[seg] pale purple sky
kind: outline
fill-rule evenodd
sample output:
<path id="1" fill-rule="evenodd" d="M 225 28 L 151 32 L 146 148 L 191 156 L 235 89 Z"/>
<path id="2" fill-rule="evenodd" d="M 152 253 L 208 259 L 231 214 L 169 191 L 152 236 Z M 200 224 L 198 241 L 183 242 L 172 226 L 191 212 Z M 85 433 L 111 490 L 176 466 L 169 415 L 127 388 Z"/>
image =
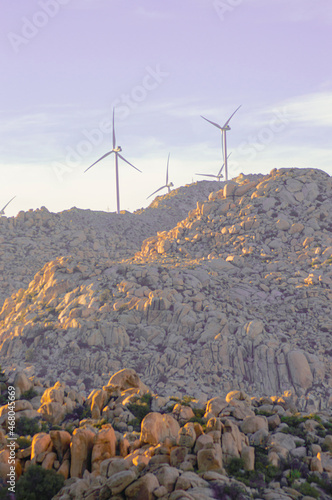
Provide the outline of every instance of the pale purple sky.
<path id="1" fill-rule="evenodd" d="M 332 114 L 332 71 L 330 62 L 332 41 L 332 0 L 141 0 L 17 0 L 2 3 L 0 22 L 1 33 L 0 160 L 1 183 L 0 208 L 13 196 L 17 196 L 5 211 L 7 216 L 16 215 L 18 211 L 45 206 L 53 212 L 73 207 L 115 211 L 116 206 L 114 160 L 111 156 L 83 175 L 84 170 L 112 147 L 109 123 L 115 103 L 117 141 L 122 147 L 124 157 L 144 173 L 139 173 L 120 162 L 121 209 L 134 210 L 148 204 L 146 196 L 164 184 L 167 156 L 170 151 L 170 179 L 176 187 L 202 179 L 194 173 L 217 173 L 221 165 L 221 144 L 219 131 L 200 118 L 201 114 L 222 125 L 239 104 L 243 104 L 230 123 L 232 129 L 227 136 L 228 150 L 233 152 L 229 162 L 230 177 L 253 172 L 268 173 L 272 168 L 291 167 L 315 167 L 332 174 L 331 149 Z"/>

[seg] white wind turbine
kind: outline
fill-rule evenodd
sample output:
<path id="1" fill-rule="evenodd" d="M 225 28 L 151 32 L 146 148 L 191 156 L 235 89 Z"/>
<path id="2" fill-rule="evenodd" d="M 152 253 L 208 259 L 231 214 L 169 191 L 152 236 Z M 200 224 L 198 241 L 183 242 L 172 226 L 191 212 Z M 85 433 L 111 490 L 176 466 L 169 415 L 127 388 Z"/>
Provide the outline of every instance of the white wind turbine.
<path id="1" fill-rule="evenodd" d="M 150 195 L 146 198 L 148 199 L 149 198 L 161 190 L 165 188 L 168 188 L 168 194 L 171 190 L 171 186 L 172 187 L 175 185 L 171 182 L 168 182 L 168 174 L 169 164 L 170 152 L 168 155 L 167 165 L 166 174 L 166 184 L 155 191 Z"/>
<path id="2" fill-rule="evenodd" d="M 211 174 L 200 174 L 198 173 L 194 175 L 197 175 L 202 176 L 215 178 L 220 182 L 223 177 L 222 171 L 224 166 L 224 162 L 223 164 L 219 171 L 217 175 Z M 227 156 L 227 160 L 229 158 L 232 153 L 231 153 Z"/>
<path id="3" fill-rule="evenodd" d="M 8 201 L 6 205 L 2 208 L 0 212 L 0 216 L 1 216 L 5 215 L 5 210 L 7 206 L 11 203 L 16 196 L 15 196 L 9 201 Z"/>
<path id="4" fill-rule="evenodd" d="M 94 165 L 100 161 L 113 153 L 115 154 L 115 162 L 116 184 L 117 207 L 117 212 L 119 215 L 120 211 L 120 201 L 119 182 L 118 161 L 118 157 L 119 157 L 125 162 L 138 171 L 141 172 L 141 171 L 125 159 L 120 153 L 123 149 L 119 146 L 116 146 L 115 126 L 114 123 L 114 107 L 113 110 L 113 149 L 107 153 L 105 154 L 100 158 L 84 171 L 84 173 L 94 166 Z"/>
<path id="5" fill-rule="evenodd" d="M 241 104 L 233 113 L 225 123 L 222 127 L 218 124 L 209 120 L 203 116 L 201 114 L 201 117 L 216 127 L 220 130 L 221 130 L 222 136 L 223 162 L 224 160 L 225 170 L 225 179 L 227 182 L 228 178 L 228 174 L 227 155 L 226 131 L 230 130 L 229 123 L 231 119 L 241 106 Z"/>

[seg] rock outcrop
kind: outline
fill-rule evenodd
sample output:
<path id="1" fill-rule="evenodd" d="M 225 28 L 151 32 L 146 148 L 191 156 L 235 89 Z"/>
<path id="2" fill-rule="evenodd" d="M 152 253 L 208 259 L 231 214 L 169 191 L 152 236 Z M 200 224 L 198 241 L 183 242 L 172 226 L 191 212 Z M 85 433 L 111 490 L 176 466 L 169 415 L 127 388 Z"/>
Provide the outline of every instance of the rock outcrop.
<path id="1" fill-rule="evenodd" d="M 54 496 L 54 500 L 79 500 L 86 498 L 129 500 L 135 499 L 202 500 L 221 498 L 261 499 L 266 500 L 276 499 L 313 498 L 328 499 L 332 490 L 332 412 L 325 410 L 318 413 L 298 412 L 297 396 L 288 392 L 279 397 L 251 397 L 242 391 L 233 391 L 224 398 L 218 395 L 206 402 L 186 397 L 180 400 L 151 393 L 149 389 L 142 394 L 136 392 L 128 399 L 128 390 L 137 388 L 142 382 L 133 370 L 123 370 L 111 376 L 111 380 L 124 380 L 124 373 L 130 374 L 124 388 L 114 384 L 115 390 L 101 402 L 102 419 L 93 419 L 89 413 L 91 399 L 78 394 L 71 414 L 67 414 L 59 424 L 57 430 L 50 430 L 51 426 L 47 421 L 40 422 L 41 429 L 29 437 L 32 428 L 18 426 L 15 455 L 17 480 L 32 464 L 65 477 L 64 487 Z M 3 423 L 0 442 L 0 480 L 6 480 L 8 455 L 5 433 L 8 427 Z M 57 382 L 53 388 L 44 390 L 40 403 L 55 397 L 61 387 L 66 395 L 66 388 Z M 17 400 L 17 405 L 21 407 L 25 400 Z M 29 418 L 25 426 L 34 424 Z M 159 411 L 152 410 L 159 406 Z"/>

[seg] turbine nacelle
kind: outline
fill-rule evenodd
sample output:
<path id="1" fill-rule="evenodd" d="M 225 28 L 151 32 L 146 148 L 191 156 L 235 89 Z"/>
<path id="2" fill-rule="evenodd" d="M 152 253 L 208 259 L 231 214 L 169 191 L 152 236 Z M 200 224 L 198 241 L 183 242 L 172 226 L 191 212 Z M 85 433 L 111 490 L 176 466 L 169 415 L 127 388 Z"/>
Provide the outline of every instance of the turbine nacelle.
<path id="1" fill-rule="evenodd" d="M 122 150 L 121 146 L 117 146 L 115 149 L 114 147 L 112 151 L 116 153 L 117 152 L 121 152 Z"/>

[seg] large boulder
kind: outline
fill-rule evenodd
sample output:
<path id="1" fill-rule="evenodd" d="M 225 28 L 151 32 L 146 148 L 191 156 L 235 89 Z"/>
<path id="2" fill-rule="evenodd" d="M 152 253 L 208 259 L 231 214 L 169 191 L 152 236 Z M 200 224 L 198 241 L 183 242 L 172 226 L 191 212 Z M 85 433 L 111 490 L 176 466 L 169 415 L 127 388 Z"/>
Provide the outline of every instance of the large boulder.
<path id="1" fill-rule="evenodd" d="M 302 351 L 298 350 L 288 352 L 287 359 L 289 370 L 293 384 L 295 388 L 300 388 L 306 390 L 312 386 L 313 382 L 313 376 L 309 364 L 305 355 Z"/>
<path id="2" fill-rule="evenodd" d="M 264 416 L 253 416 L 251 417 L 247 417 L 242 423 L 240 427 L 242 432 L 245 434 L 252 434 L 259 430 L 264 429 L 268 430 L 268 422 L 266 417 Z"/>
<path id="3" fill-rule="evenodd" d="M 147 473 L 139 479 L 126 488 L 125 493 L 126 499 L 131 500 L 154 500 L 155 498 L 153 491 L 157 489 L 160 486 L 158 480 L 153 473 Z"/>
<path id="4" fill-rule="evenodd" d="M 92 464 L 92 471 L 99 471 L 101 462 L 107 459 L 114 457 L 116 453 L 116 438 L 115 433 L 111 425 L 109 424 L 102 428 L 94 438 L 92 454 L 91 460 Z"/>
<path id="5" fill-rule="evenodd" d="M 41 404 L 48 403 L 56 402 L 62 404 L 63 404 L 64 400 L 65 393 L 64 391 L 65 385 L 60 383 L 58 380 L 54 386 L 47 389 L 44 392 L 41 399 Z"/>
<path id="6" fill-rule="evenodd" d="M 107 387 L 111 386 L 115 386 L 119 387 L 122 392 L 128 389 L 134 388 L 139 390 L 143 394 L 149 391 L 148 387 L 141 381 L 135 370 L 131 369 L 123 369 L 114 374 L 110 379 L 108 383 L 104 388 L 107 392 Z"/>
<path id="7" fill-rule="evenodd" d="M 140 441 L 147 444 L 156 445 L 164 442 L 166 438 L 173 438 L 175 443 L 180 429 L 180 427 L 178 423 L 171 415 L 167 414 L 163 414 L 152 412 L 145 416 L 142 422 L 141 427 Z"/>
<path id="8" fill-rule="evenodd" d="M 31 459 L 32 463 L 36 463 L 38 456 L 44 452 L 49 451 L 51 451 L 52 447 L 52 443 L 50 435 L 46 433 L 38 433 L 34 435 L 31 446 Z"/>
<path id="9" fill-rule="evenodd" d="M 49 434 L 53 444 L 53 446 L 57 454 L 59 461 L 61 462 L 67 450 L 69 449 L 71 440 L 71 436 L 67 431 L 61 430 L 51 430 Z"/>
<path id="10" fill-rule="evenodd" d="M 53 425 L 59 425 L 62 421 L 65 415 L 66 411 L 66 406 L 58 402 L 47 402 L 49 403 L 45 403 L 39 408 L 38 413 L 48 422 Z"/>
<path id="11" fill-rule="evenodd" d="M 206 448 L 201 449 L 197 454 L 197 463 L 199 471 L 222 470 L 222 451 L 221 446 L 217 444 L 213 444 L 212 447 Z"/>
<path id="12" fill-rule="evenodd" d="M 87 468 L 91 460 L 91 454 L 95 437 L 95 433 L 89 428 L 78 428 L 74 430 L 70 447 L 71 451 L 71 458 L 70 477 L 76 477 L 81 478 L 84 472 Z"/>
<path id="13" fill-rule="evenodd" d="M 27 392 L 29 390 L 33 387 L 33 384 L 28 378 L 24 371 L 21 371 L 16 373 L 14 380 L 14 385 L 16 392 L 16 398 L 19 399 L 23 393 Z"/>

